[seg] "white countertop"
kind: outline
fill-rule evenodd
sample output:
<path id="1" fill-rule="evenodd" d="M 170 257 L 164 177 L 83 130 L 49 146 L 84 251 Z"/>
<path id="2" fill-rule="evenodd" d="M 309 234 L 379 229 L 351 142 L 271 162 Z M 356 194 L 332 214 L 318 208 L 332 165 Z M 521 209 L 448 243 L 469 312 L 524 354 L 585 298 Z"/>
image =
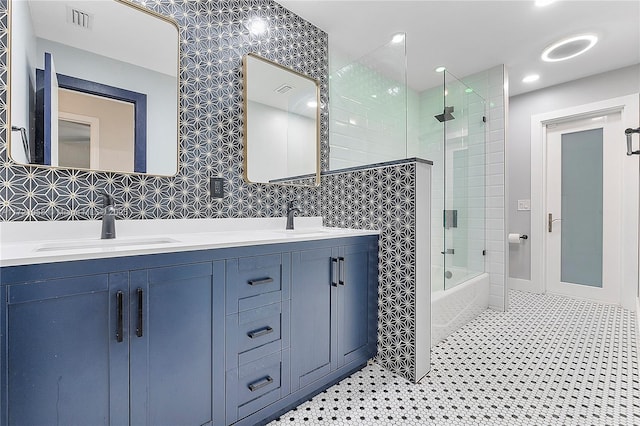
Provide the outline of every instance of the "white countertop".
<path id="1" fill-rule="evenodd" d="M 193 219 L 116 220 L 116 239 L 100 240 L 101 221 L 0 222 L 0 266 L 11 266 L 162 253 L 282 243 L 367 235 L 378 235 L 377 231 L 322 227 L 322 217 L 296 217 L 294 231 L 285 231 L 286 218 Z"/>

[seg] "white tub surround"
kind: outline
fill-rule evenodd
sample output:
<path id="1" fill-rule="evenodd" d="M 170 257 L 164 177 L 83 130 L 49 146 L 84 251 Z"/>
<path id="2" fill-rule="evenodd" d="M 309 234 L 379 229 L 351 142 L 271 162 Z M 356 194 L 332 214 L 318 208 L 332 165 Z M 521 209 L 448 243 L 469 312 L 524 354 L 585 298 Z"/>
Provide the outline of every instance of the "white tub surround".
<path id="1" fill-rule="evenodd" d="M 295 229 L 291 231 L 285 230 L 286 218 L 196 219 L 116 220 L 116 239 L 100 240 L 101 221 L 0 222 L 0 267 L 8 266 L 151 254 L 270 244 L 378 234 L 378 231 L 322 227 L 322 217 L 295 217 Z"/>
<path id="2" fill-rule="evenodd" d="M 488 273 L 483 273 L 478 276 L 463 282 L 450 289 L 443 291 L 437 291 L 432 293 L 431 298 L 432 325 L 431 330 L 431 347 L 433 347 L 443 340 L 448 336 L 472 320 L 489 307 L 489 298 L 490 277 Z"/>

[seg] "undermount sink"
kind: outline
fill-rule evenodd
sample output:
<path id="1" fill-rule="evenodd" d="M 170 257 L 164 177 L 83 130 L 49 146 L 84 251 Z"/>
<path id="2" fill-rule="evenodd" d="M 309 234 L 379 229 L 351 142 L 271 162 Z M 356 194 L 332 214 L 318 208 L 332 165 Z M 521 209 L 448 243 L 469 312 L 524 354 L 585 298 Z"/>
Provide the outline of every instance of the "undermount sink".
<path id="1" fill-rule="evenodd" d="M 282 234 L 294 236 L 312 236 L 323 235 L 329 233 L 329 231 L 320 229 L 295 229 L 291 230 L 276 230 L 277 233 Z"/>
<path id="2" fill-rule="evenodd" d="M 56 243 L 51 243 L 45 244 L 36 249 L 37 252 L 87 249 L 102 248 L 106 249 L 111 248 L 128 247 L 150 245 L 175 243 L 179 241 L 169 238 L 150 238 L 128 239 L 115 239 L 76 241 L 67 241 Z"/>

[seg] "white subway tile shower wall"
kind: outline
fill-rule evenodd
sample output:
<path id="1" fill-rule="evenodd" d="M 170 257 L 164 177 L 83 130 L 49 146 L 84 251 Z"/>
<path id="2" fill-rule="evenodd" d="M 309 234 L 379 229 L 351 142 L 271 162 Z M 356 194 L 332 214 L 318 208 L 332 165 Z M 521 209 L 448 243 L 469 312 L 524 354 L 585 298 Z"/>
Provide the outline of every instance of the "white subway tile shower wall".
<path id="1" fill-rule="evenodd" d="M 330 83 L 331 115 L 330 134 L 330 168 L 334 170 L 407 158 L 406 142 L 407 138 L 407 90 L 403 75 L 404 69 L 392 70 L 398 74 L 397 79 L 386 77 L 378 67 L 377 57 L 387 55 L 395 59 L 392 63 L 402 63 L 403 51 L 385 46 L 358 60 L 332 73 Z"/>

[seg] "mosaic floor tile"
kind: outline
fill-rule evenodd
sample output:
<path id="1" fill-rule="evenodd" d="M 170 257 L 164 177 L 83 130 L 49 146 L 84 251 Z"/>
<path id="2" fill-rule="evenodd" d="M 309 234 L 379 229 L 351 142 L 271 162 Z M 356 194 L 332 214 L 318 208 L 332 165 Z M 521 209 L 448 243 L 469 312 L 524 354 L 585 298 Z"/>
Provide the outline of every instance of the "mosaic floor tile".
<path id="1" fill-rule="evenodd" d="M 435 347 L 432 352 L 432 371 L 418 383 L 413 384 L 375 364 L 371 364 L 271 423 L 275 426 L 282 424 L 297 425 L 324 424 L 345 425 L 640 425 L 640 386 L 638 374 L 635 313 L 619 307 L 552 295 L 541 295 L 511 291 L 511 309 L 507 312 L 486 311 Z"/>

